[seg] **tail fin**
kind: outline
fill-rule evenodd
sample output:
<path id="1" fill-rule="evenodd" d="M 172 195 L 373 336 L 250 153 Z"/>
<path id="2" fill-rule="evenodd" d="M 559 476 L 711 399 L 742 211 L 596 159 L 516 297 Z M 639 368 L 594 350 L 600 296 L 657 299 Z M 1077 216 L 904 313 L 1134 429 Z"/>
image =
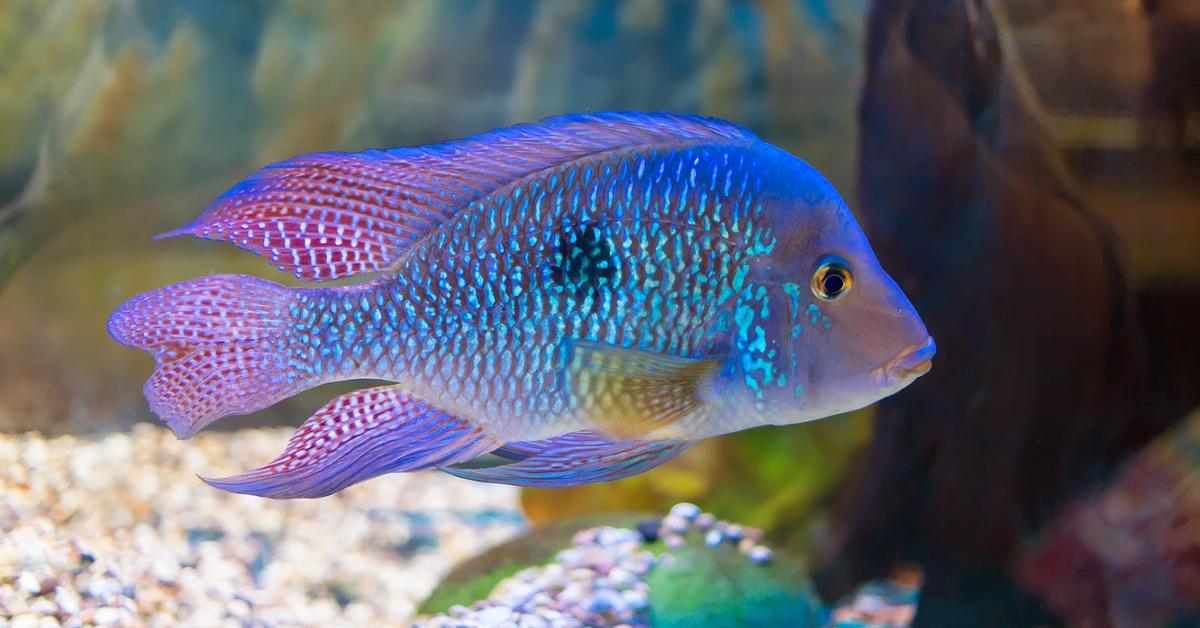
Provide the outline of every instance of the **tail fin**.
<path id="1" fill-rule="evenodd" d="M 220 275 L 183 282 L 134 297 L 118 308 L 108 320 L 108 331 L 117 342 L 151 352 L 159 365 L 143 389 L 151 408 L 180 438 L 187 438 L 221 417 L 253 412 L 319 383 L 290 361 L 286 345 L 291 306 L 295 300 L 297 291 L 272 282 L 248 276 Z"/>

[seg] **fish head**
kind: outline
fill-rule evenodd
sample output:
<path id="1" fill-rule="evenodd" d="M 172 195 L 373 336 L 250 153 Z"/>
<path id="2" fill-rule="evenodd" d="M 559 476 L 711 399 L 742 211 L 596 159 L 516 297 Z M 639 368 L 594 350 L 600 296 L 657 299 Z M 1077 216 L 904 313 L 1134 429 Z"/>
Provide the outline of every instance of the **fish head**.
<path id="1" fill-rule="evenodd" d="M 791 194 L 775 200 L 765 214 L 770 237 L 748 273 L 749 282 L 737 307 L 750 308 L 734 315 L 738 368 L 765 422 L 786 425 L 859 409 L 898 391 L 929 371 L 937 347 L 907 296 L 881 266 L 853 215 L 831 185 L 810 167 L 804 194 Z"/>

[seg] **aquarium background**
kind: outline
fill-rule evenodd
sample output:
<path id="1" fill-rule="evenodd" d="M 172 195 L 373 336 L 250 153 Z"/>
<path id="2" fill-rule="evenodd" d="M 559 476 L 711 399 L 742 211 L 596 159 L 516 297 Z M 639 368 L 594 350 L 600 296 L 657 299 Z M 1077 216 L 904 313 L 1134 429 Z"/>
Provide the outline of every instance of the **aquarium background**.
<path id="1" fill-rule="evenodd" d="M 932 374 L 876 409 L 789 428 L 763 428 L 702 443 L 662 469 L 617 483 L 551 492 L 475 486 L 455 491 L 471 503 L 412 502 L 434 513 L 495 511 L 492 540 L 440 559 L 434 573 L 527 525 L 607 512 L 660 511 L 682 499 L 766 530 L 774 545 L 802 559 L 827 599 L 913 563 L 926 574 L 919 623 L 935 625 L 997 617 L 1015 622 L 1163 622 L 1200 605 L 1194 422 L 1185 418 L 1200 402 L 1200 6 L 1195 0 L 875 0 L 673 1 L 669 0 L 325 2 L 289 1 L 13 0 L 0 5 L 0 428 L 7 437 L 4 532 L 11 537 L 40 504 L 15 498 L 53 464 L 29 453 L 38 431 L 60 447 L 127 447 L 124 437 L 181 453 L 189 444 L 161 441 L 140 392 L 152 361 L 111 341 L 103 328 L 109 312 L 131 295 L 202 274 L 240 272 L 295 283 L 248 253 L 210 241 L 150 238 L 189 222 L 207 202 L 262 164 L 306 152 L 427 144 L 560 113 L 628 109 L 707 114 L 738 122 L 819 168 L 849 200 L 886 266 L 915 302 L 941 349 Z M 188 471 L 210 475 L 260 434 L 245 428 L 294 426 L 350 384 L 321 387 L 249 417 L 227 418 Z M 400 621 L 416 608 L 373 600 L 368 587 L 346 599 L 319 574 L 308 579 L 272 581 L 340 617 L 355 603 L 368 607 L 374 619 Z M 170 518 L 154 494 L 133 490 L 149 504 L 127 521 Z M 381 541 L 383 560 L 437 554 L 437 544 L 391 553 Z M 428 476 L 370 482 L 418 493 Z M 137 463 L 107 460 L 136 476 L 168 461 Z M 361 502 L 333 498 L 325 509 L 370 509 Z M 0 581 L 14 588 L 18 569 L 0 561 Z M 66 535 L 69 525 L 52 517 L 47 539 Z M 186 472 L 172 481 L 211 491 Z M 1154 533 L 1137 522 L 1172 521 Z"/>

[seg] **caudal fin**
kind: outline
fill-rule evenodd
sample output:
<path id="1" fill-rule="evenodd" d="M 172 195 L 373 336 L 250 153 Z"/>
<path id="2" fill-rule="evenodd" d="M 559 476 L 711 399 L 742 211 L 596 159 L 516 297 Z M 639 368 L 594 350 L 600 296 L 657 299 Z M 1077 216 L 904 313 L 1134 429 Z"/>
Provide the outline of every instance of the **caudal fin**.
<path id="1" fill-rule="evenodd" d="M 291 305 L 296 296 L 295 290 L 258 278 L 236 275 L 217 275 L 184 282 L 136 296 L 119 307 L 108 320 L 108 331 L 117 342 L 151 352 L 159 365 L 143 388 L 151 409 L 181 438 L 187 438 L 221 417 L 254 412 L 318 383 L 291 362 L 286 344 Z"/>

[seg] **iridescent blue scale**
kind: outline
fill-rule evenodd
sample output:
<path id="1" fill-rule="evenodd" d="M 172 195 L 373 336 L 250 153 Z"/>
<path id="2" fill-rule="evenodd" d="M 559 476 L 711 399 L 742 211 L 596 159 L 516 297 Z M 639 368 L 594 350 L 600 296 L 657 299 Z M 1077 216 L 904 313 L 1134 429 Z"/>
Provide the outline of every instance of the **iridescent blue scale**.
<path id="1" fill-rule="evenodd" d="M 496 435 L 529 438 L 587 427 L 571 424 L 573 399 L 561 380 L 571 342 L 580 340 L 699 359 L 729 348 L 729 319 L 752 256 L 766 252 L 767 231 L 749 228 L 759 215 L 762 159 L 745 148 L 723 146 L 696 146 L 681 150 L 623 151 L 559 166 L 518 181 L 471 203 L 401 259 L 393 276 L 366 285 L 357 303 L 339 309 L 337 293 L 315 296 L 298 326 L 321 347 L 334 347 L 322 371 L 395 380 L 425 400 L 448 411 L 479 418 Z M 328 311 L 335 318 L 331 325 L 316 324 Z M 357 312 L 359 316 L 343 322 L 341 309 Z M 311 354 L 296 350 L 298 362 Z"/>

